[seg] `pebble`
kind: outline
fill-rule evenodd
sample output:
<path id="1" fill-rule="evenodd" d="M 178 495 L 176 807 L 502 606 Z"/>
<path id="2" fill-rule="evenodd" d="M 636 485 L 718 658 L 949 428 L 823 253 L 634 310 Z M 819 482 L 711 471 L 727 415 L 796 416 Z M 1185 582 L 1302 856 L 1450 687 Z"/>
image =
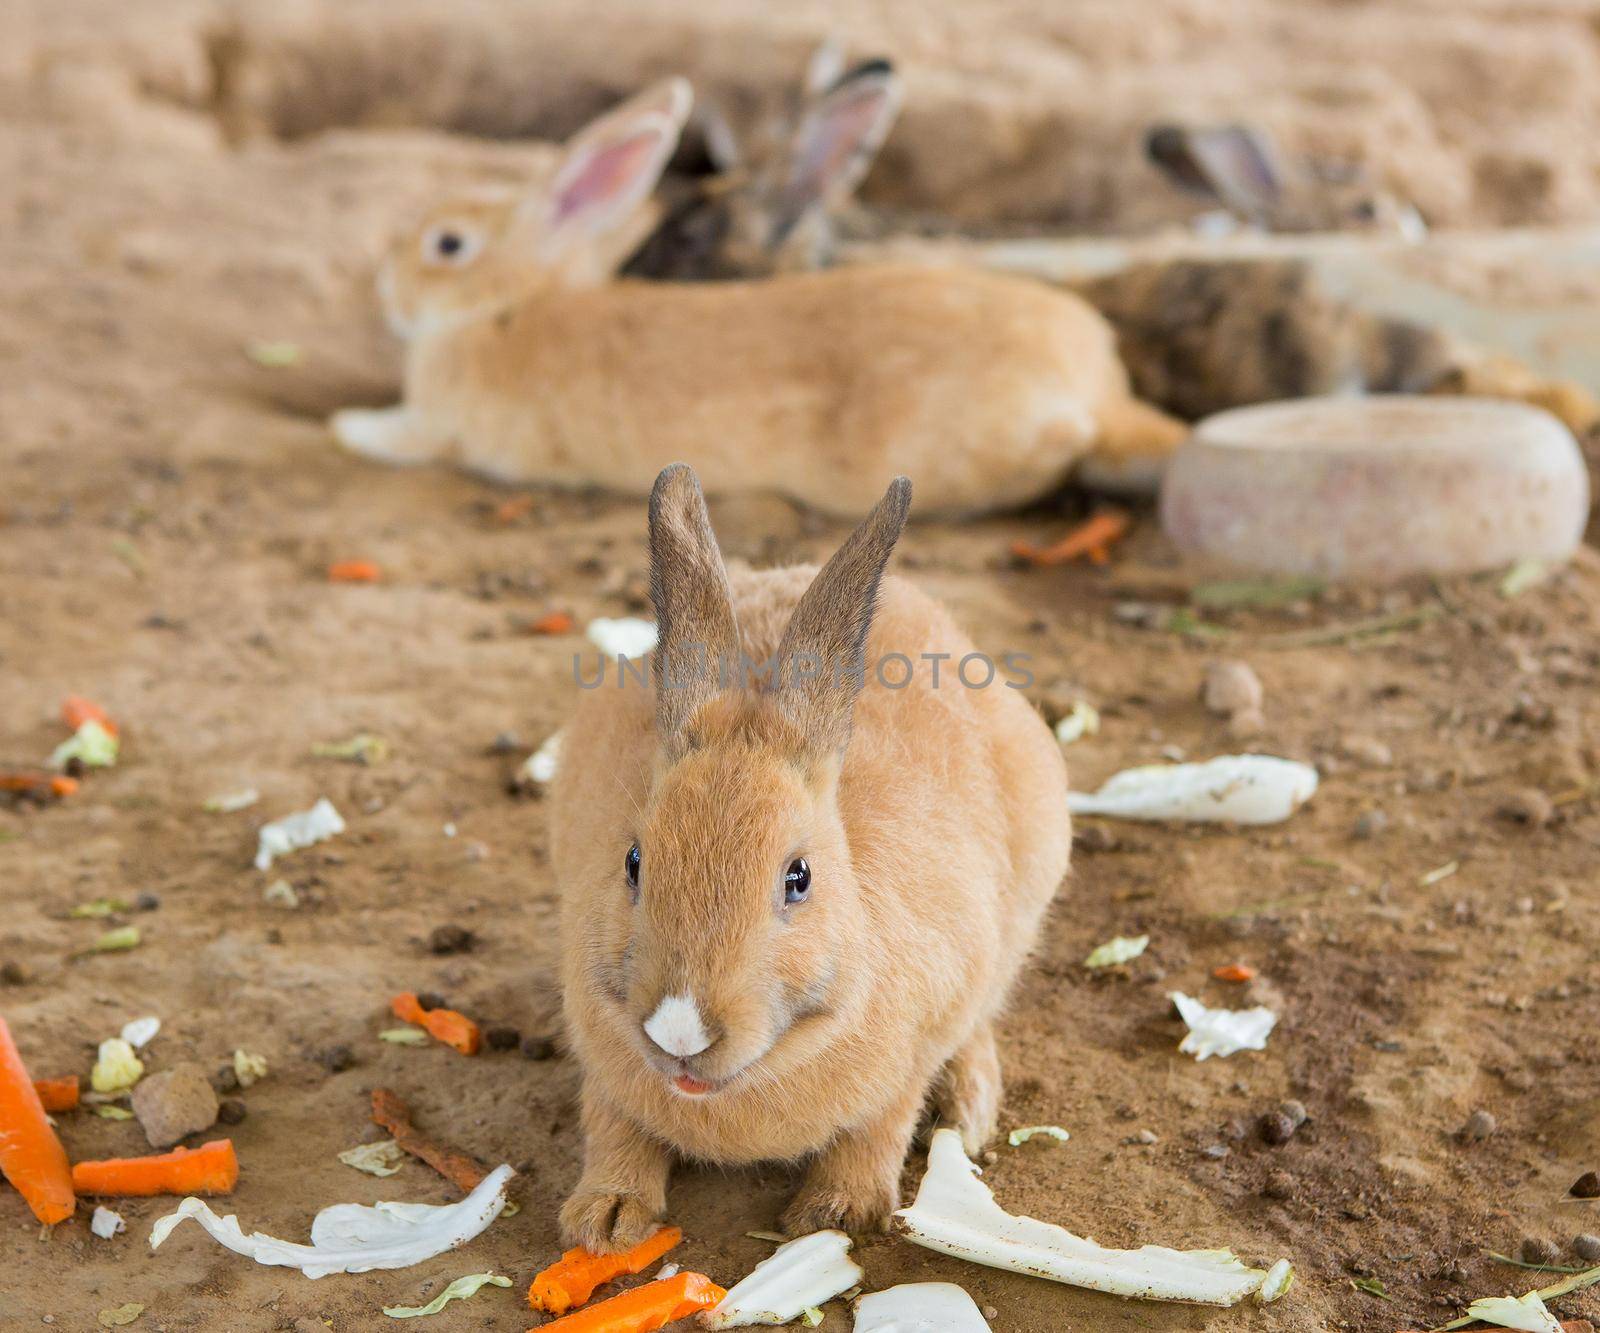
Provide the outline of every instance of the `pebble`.
<path id="1" fill-rule="evenodd" d="M 1000 1316 L 997 1307 L 985 1306 L 982 1311 L 983 1317 L 991 1323 Z"/>
<path id="2" fill-rule="evenodd" d="M 1584 1173 L 1573 1183 L 1569 1190 L 1570 1195 L 1579 1198 L 1595 1198 L 1600 1197 L 1600 1173 L 1591 1170 Z"/>
<path id="3" fill-rule="evenodd" d="M 209 1129 L 217 1120 L 219 1112 L 218 1098 L 202 1067 L 192 1062 L 183 1062 L 142 1079 L 133 1089 L 130 1105 L 152 1147 L 159 1149 L 169 1148 L 189 1134 Z"/>
<path id="4" fill-rule="evenodd" d="M 1280 1104 L 1279 1110 L 1291 1119 L 1297 1129 L 1306 1123 L 1309 1117 L 1307 1109 L 1299 1100 L 1289 1099 Z"/>
<path id="5" fill-rule="evenodd" d="M 136 910 L 143 912 L 148 912 L 158 910 L 162 904 L 159 896 L 152 892 L 143 892 L 137 895 L 134 905 Z"/>
<path id="6" fill-rule="evenodd" d="M 230 1125 L 236 1125 L 242 1122 L 247 1116 L 247 1107 L 243 1100 L 235 1098 L 231 1098 L 220 1101 L 217 1118 L 219 1123 Z"/>
<path id="7" fill-rule="evenodd" d="M 510 731 L 502 731 L 496 735 L 489 745 L 489 753 L 496 755 L 506 755 L 520 752 L 523 747 L 517 733 Z"/>
<path id="8" fill-rule="evenodd" d="M 1465 1140 L 1482 1141 L 1493 1135 L 1498 1127 L 1495 1117 L 1486 1110 L 1480 1108 L 1473 1111 L 1461 1128 L 1460 1134 Z"/>
<path id="9" fill-rule="evenodd" d="M 1147 1129 L 1141 1129 L 1134 1134 L 1129 1141 L 1144 1146 L 1150 1146 L 1158 1143 L 1158 1137 L 1154 1132 Z"/>
<path id="10" fill-rule="evenodd" d="M 1504 817 L 1531 827 L 1542 828 L 1549 824 L 1555 816 L 1555 807 L 1550 797 L 1539 789 L 1530 787 L 1514 790 L 1506 795 L 1499 808 L 1500 814 Z"/>
<path id="11" fill-rule="evenodd" d="M 1600 1262 L 1600 1235 L 1589 1233 L 1581 1233 L 1572 1240 L 1571 1247 L 1574 1253 L 1580 1258 L 1591 1263 Z"/>
<path id="12" fill-rule="evenodd" d="M 1264 1183 L 1263 1192 L 1267 1197 L 1278 1200 L 1289 1200 L 1295 1196 L 1295 1180 L 1288 1172 L 1277 1170 L 1268 1174 Z"/>
<path id="13" fill-rule="evenodd" d="M 1376 808 L 1362 813 L 1357 819 L 1353 829 L 1354 836 L 1361 840 L 1369 840 L 1383 833 L 1389 825 L 1389 817 L 1385 811 Z"/>
<path id="14" fill-rule="evenodd" d="M 1292 1117 L 1281 1110 L 1264 1113 L 1258 1120 L 1258 1131 L 1264 1141 L 1275 1146 L 1285 1144 L 1292 1138 L 1299 1126 Z"/>
<path id="15" fill-rule="evenodd" d="M 212 1076 L 211 1081 L 213 1088 L 220 1093 L 225 1093 L 237 1091 L 240 1085 L 237 1073 L 231 1064 L 220 1066 Z"/>
<path id="16" fill-rule="evenodd" d="M 33 975 L 30 969 L 24 964 L 15 960 L 8 960 L 0 965 L 0 984 L 19 986 L 28 984 L 31 980 Z"/>
<path id="17" fill-rule="evenodd" d="M 1087 853 L 1101 853 L 1115 851 L 1119 845 L 1116 835 L 1102 824 L 1078 822 L 1073 825 L 1073 846 Z"/>
<path id="18" fill-rule="evenodd" d="M 418 1003 L 425 1010 L 441 1009 L 450 1007 L 447 998 L 437 992 L 423 991 L 418 994 Z"/>
<path id="19" fill-rule="evenodd" d="M 1344 757 L 1363 766 L 1373 768 L 1384 768 L 1393 764 L 1393 753 L 1389 746 L 1373 737 L 1359 734 L 1347 734 L 1340 737 L 1338 744 L 1339 753 Z"/>
<path id="20" fill-rule="evenodd" d="M 435 928 L 429 936 L 428 945 L 430 952 L 436 955 L 446 955 L 467 952 L 473 948 L 476 941 L 472 931 L 455 924 L 446 924 Z"/>
<path id="21" fill-rule="evenodd" d="M 1221 1160 L 1231 1155 L 1231 1149 L 1224 1144 L 1218 1143 L 1209 1145 L 1202 1149 L 1202 1155 L 1213 1160 Z"/>
<path id="22" fill-rule="evenodd" d="M 1264 699 L 1264 690 L 1258 677 L 1248 663 L 1234 659 L 1223 659 L 1209 662 L 1205 668 L 1201 689 L 1201 700 L 1206 709 L 1216 714 L 1229 717 L 1247 711 L 1260 712 Z"/>
<path id="23" fill-rule="evenodd" d="M 350 1068 L 357 1062 L 352 1048 L 346 1044 L 338 1044 L 323 1051 L 318 1057 L 320 1063 L 331 1073 L 340 1073 Z"/>
<path id="24" fill-rule="evenodd" d="M 1544 1238 L 1529 1236 L 1520 1241 L 1519 1256 L 1524 1263 L 1535 1264 L 1554 1264 L 1559 1257 L 1559 1248 Z"/>
<path id="25" fill-rule="evenodd" d="M 528 1059 L 538 1061 L 548 1060 L 554 1056 L 556 1050 L 554 1041 L 548 1037 L 536 1036 L 530 1036 L 522 1039 L 520 1046 L 521 1054 Z"/>
<path id="26" fill-rule="evenodd" d="M 498 1051 L 514 1050 L 520 1046 L 522 1038 L 518 1029 L 508 1026 L 495 1026 L 487 1029 L 485 1039 L 489 1048 Z"/>

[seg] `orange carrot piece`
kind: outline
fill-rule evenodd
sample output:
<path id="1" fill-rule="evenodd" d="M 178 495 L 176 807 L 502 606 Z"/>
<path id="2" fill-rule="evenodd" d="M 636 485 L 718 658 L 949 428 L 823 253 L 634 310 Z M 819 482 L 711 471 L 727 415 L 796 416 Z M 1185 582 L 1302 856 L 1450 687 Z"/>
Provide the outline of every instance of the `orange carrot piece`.
<path id="1" fill-rule="evenodd" d="M 1055 566 L 1086 556 L 1095 564 L 1105 564 L 1109 558 L 1109 547 L 1126 534 L 1131 525 L 1131 516 L 1124 511 L 1108 509 L 1097 513 L 1053 544 L 1042 548 L 1024 540 L 1014 542 L 1011 549 L 1014 556 L 1036 567 Z"/>
<path id="2" fill-rule="evenodd" d="M 74 731 L 81 727 L 85 722 L 92 720 L 98 722 L 109 732 L 114 735 L 118 733 L 118 727 L 102 707 L 83 696 L 69 695 L 63 701 L 61 715 L 63 722 Z"/>
<path id="3" fill-rule="evenodd" d="M 470 1193 L 482 1180 L 487 1173 L 484 1167 L 468 1154 L 437 1142 L 417 1129 L 412 1122 L 410 1110 L 402 1099 L 390 1089 L 379 1087 L 372 1090 L 372 1121 L 388 1130 L 401 1149 L 427 1164 L 466 1193 Z"/>
<path id="4" fill-rule="evenodd" d="M 541 616 L 526 625 L 526 632 L 533 635 L 561 635 L 571 633 L 575 627 L 575 620 L 568 612 L 556 611 Z"/>
<path id="5" fill-rule="evenodd" d="M 214 1140 L 192 1150 L 180 1147 L 163 1155 L 75 1163 L 71 1170 L 72 1183 L 81 1194 L 118 1197 L 231 1193 L 237 1183 L 239 1167 L 231 1140 Z"/>
<path id="6" fill-rule="evenodd" d="M 534 1279 L 529 1291 L 529 1303 L 533 1308 L 557 1315 L 587 1302 L 597 1287 L 620 1276 L 639 1273 L 679 1244 L 682 1239 L 681 1229 L 669 1226 L 661 1229 L 632 1249 L 622 1253 L 598 1255 L 581 1248 L 568 1249 L 558 1261 L 540 1272 Z"/>
<path id="7" fill-rule="evenodd" d="M 534 496 L 527 494 L 521 494 L 509 498 L 500 503 L 493 511 L 494 521 L 502 525 L 512 524 L 532 511 L 534 504 Z"/>
<path id="8" fill-rule="evenodd" d="M 49 784 L 52 795 L 60 798 L 75 794 L 81 785 L 78 780 L 66 775 L 56 775 L 51 778 Z"/>
<path id="9" fill-rule="evenodd" d="M 77 1109 L 80 1099 L 80 1085 L 76 1074 L 53 1079 L 32 1081 L 44 1110 L 48 1112 L 59 1112 Z"/>
<path id="10" fill-rule="evenodd" d="M 20 793 L 42 800 L 46 795 L 64 797 L 78 790 L 79 784 L 77 780 L 65 775 L 51 773 L 43 770 L 17 769 L 13 770 L 0 770 L 0 791 Z"/>
<path id="11" fill-rule="evenodd" d="M 1241 963 L 1216 967 L 1213 974 L 1215 978 L 1229 982 L 1241 983 L 1251 981 L 1257 974 L 1257 969 L 1250 965 Z"/>
<path id="12" fill-rule="evenodd" d="M 380 566 L 376 563 L 368 560 L 347 560 L 331 563 L 326 574 L 330 582 L 343 583 L 375 583 L 381 580 L 382 574 Z"/>
<path id="13" fill-rule="evenodd" d="M 529 1333 L 648 1333 L 674 1321 L 715 1306 L 726 1293 L 702 1273 L 682 1272 L 673 1277 L 651 1282 L 549 1323 Z"/>
<path id="14" fill-rule="evenodd" d="M 452 1047 L 464 1055 L 475 1055 L 481 1044 L 481 1034 L 477 1023 L 456 1011 L 445 1009 L 424 1010 L 414 993 L 404 991 L 391 1000 L 391 1010 L 398 1019 L 420 1025 L 437 1040 Z"/>
<path id="15" fill-rule="evenodd" d="M 0 1018 L 0 1171 L 21 1194 L 39 1221 L 50 1226 L 71 1216 L 76 1208 L 74 1190 L 66 1152 L 46 1118 L 45 1110 L 3 1018 Z"/>

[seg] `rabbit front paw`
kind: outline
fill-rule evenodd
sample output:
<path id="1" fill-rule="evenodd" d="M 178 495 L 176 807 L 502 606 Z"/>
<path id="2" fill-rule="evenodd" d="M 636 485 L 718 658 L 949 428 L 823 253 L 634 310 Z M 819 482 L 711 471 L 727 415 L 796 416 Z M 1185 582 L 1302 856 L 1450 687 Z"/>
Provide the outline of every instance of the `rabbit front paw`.
<path id="1" fill-rule="evenodd" d="M 581 1187 L 567 1201 L 560 1212 L 560 1228 L 565 1243 L 597 1253 L 611 1253 L 630 1249 L 660 1229 L 661 1213 L 640 1196 L 603 1190 L 586 1190 Z"/>

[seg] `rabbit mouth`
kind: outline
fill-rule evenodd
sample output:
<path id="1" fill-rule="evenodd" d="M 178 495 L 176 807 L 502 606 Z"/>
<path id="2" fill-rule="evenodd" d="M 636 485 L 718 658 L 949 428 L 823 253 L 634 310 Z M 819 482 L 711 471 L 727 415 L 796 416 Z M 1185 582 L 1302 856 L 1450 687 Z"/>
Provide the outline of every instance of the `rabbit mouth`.
<path id="1" fill-rule="evenodd" d="M 682 1094 L 693 1097 L 703 1096 L 715 1091 L 720 1086 L 715 1082 L 702 1080 L 685 1073 L 680 1073 L 671 1080 L 672 1086 Z"/>

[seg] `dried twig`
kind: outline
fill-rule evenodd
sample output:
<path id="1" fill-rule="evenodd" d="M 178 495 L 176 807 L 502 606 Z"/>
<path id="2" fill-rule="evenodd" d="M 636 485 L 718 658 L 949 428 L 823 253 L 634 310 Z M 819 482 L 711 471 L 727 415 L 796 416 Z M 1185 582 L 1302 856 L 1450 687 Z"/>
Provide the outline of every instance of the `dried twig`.
<path id="1" fill-rule="evenodd" d="M 439 1144 L 418 1130 L 412 1122 L 409 1109 L 401 1098 L 391 1090 L 379 1087 L 372 1091 L 372 1120 L 391 1133 L 399 1147 L 422 1161 L 463 1190 L 470 1193 L 488 1173 L 485 1168 L 472 1157 L 458 1150 Z"/>

